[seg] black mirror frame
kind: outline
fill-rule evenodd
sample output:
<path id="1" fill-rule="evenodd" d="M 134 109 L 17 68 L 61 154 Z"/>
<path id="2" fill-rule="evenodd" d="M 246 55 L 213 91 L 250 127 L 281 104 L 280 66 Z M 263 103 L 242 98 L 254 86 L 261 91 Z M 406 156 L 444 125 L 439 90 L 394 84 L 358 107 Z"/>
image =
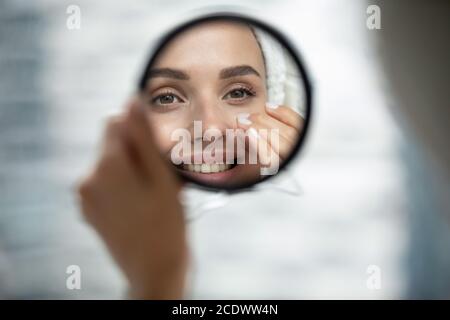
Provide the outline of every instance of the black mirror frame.
<path id="1" fill-rule="evenodd" d="M 285 37 L 285 36 L 271 26 L 257 19 L 248 16 L 235 13 L 230 13 L 224 12 L 205 15 L 190 20 L 181 24 L 170 31 L 160 39 L 147 64 L 144 73 L 139 80 L 138 91 L 141 93 L 145 88 L 148 76 L 148 73 L 156 58 L 162 50 L 164 46 L 181 32 L 194 26 L 202 23 L 220 20 L 232 21 L 249 24 L 261 29 L 269 34 L 279 41 L 282 46 L 286 49 L 293 59 L 300 72 L 304 88 L 306 107 L 305 121 L 302 133 L 288 158 L 283 161 L 280 166 L 277 174 L 266 176 L 260 180 L 231 187 L 226 186 L 222 187 L 212 186 L 202 182 L 197 181 L 189 177 L 179 174 L 184 181 L 192 183 L 202 189 L 217 191 L 237 192 L 250 188 L 275 176 L 287 167 L 290 162 L 298 155 L 307 135 L 311 120 L 312 108 L 312 90 L 311 83 L 299 54 Z"/>

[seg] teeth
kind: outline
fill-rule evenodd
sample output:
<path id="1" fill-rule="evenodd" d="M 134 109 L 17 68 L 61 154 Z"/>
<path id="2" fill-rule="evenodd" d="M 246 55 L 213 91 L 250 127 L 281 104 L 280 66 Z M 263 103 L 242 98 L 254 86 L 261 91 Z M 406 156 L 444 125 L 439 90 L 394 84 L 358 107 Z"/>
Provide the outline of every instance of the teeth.
<path id="1" fill-rule="evenodd" d="M 222 172 L 230 169 L 232 165 L 228 164 L 210 164 L 212 165 L 206 164 L 183 164 L 183 169 L 188 171 L 206 173 L 213 173 Z"/>
<path id="2" fill-rule="evenodd" d="M 201 172 L 204 173 L 210 173 L 211 171 L 211 166 L 206 164 L 202 164 L 201 167 Z"/>

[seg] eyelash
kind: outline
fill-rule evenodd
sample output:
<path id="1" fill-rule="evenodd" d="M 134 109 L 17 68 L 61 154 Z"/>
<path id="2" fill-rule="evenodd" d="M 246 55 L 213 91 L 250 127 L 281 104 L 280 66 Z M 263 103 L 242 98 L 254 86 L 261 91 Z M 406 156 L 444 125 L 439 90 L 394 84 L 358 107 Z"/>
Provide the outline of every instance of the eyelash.
<path id="1" fill-rule="evenodd" d="M 252 87 L 239 86 L 230 90 L 224 97 L 225 98 L 233 92 L 236 91 L 241 90 L 247 94 L 249 96 L 242 98 L 229 98 L 236 101 L 242 101 L 250 97 L 254 97 L 256 94 L 256 93 Z"/>
<path id="2" fill-rule="evenodd" d="M 152 104 L 157 104 L 158 99 L 160 99 L 163 97 L 168 96 L 172 96 L 179 100 L 179 102 L 183 103 L 185 101 L 178 96 L 178 95 L 173 92 L 169 91 L 166 91 L 151 99 Z M 169 104 L 160 103 L 157 105 L 163 106 Z"/>
<path id="3" fill-rule="evenodd" d="M 248 98 L 255 97 L 256 93 L 252 87 L 239 86 L 239 87 L 234 88 L 227 92 L 223 99 L 227 99 L 226 97 L 232 93 L 239 90 L 243 91 L 247 96 L 242 98 L 228 98 L 234 101 L 239 101 L 239 102 L 243 101 Z M 163 97 L 168 96 L 172 96 L 176 98 L 176 99 L 180 101 L 177 103 L 182 103 L 185 101 L 178 96 L 178 95 L 171 91 L 168 90 L 164 92 L 151 99 L 151 103 L 154 105 L 166 107 L 172 104 L 176 103 L 177 102 L 169 103 L 158 103 L 158 99 L 160 99 Z"/>

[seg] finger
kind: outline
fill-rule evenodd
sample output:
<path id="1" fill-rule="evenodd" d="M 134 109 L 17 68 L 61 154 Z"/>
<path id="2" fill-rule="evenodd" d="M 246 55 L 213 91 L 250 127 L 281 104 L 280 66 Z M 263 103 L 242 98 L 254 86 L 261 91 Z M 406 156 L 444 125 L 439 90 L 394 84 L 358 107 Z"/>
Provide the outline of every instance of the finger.
<path id="1" fill-rule="evenodd" d="M 288 139 L 282 134 L 278 128 L 267 128 L 267 123 L 266 125 L 261 123 L 264 117 L 260 114 L 242 114 L 238 119 L 238 126 L 243 129 L 247 130 L 250 129 L 254 129 L 256 133 L 263 137 L 266 142 L 281 159 L 287 158 L 292 151 L 295 142 L 291 142 L 294 137 Z M 297 139 L 298 132 L 292 128 L 280 123 L 278 120 L 272 119 L 272 121 L 275 121 L 284 126 L 283 131 L 287 128 L 293 132 L 289 133 Z"/>
<path id="2" fill-rule="evenodd" d="M 251 126 L 251 122 L 248 118 L 249 114 L 241 114 L 237 119 L 237 123 L 239 127 L 246 130 L 246 136 L 248 141 L 249 149 L 249 160 L 257 156 L 260 164 L 266 166 L 266 165 L 270 166 L 273 164 L 279 164 L 280 159 L 278 154 L 278 150 L 274 150 L 268 141 L 269 136 L 268 129 L 258 130 Z M 275 146 L 278 148 L 278 145 Z"/>
<path id="3" fill-rule="evenodd" d="M 299 131 L 300 131 L 303 126 L 304 120 L 300 115 L 291 108 L 286 106 L 277 106 L 270 103 L 266 104 L 266 109 L 267 113 L 273 117 Z"/>
<path id="4" fill-rule="evenodd" d="M 78 192 L 82 211 L 87 222 L 97 226 L 99 219 L 103 219 L 105 215 L 98 215 L 98 211 L 95 207 L 103 201 L 108 201 L 109 194 L 117 192 L 120 194 L 125 186 L 133 186 L 135 179 L 133 177 L 134 173 L 126 152 L 122 136 L 123 127 L 123 118 L 115 117 L 108 121 L 103 140 L 103 148 L 99 159 L 96 163 L 90 174 L 82 180 L 78 188 Z"/>
<path id="5" fill-rule="evenodd" d="M 143 172 L 148 178 L 153 179 L 168 172 L 168 169 L 161 156 L 160 152 L 156 146 L 151 129 L 141 102 L 137 96 L 129 103 L 126 119 L 127 124 L 126 126 L 128 137 L 132 146 L 133 151 L 140 167 Z"/>
<path id="6" fill-rule="evenodd" d="M 126 177 L 132 173 L 132 169 L 128 153 L 126 149 L 126 143 L 124 137 L 125 118 L 122 116 L 114 116 L 108 122 L 103 141 L 103 145 L 100 158 L 95 171 L 105 179 L 112 179 L 115 177 L 121 178 Z"/>
<path id="7" fill-rule="evenodd" d="M 293 145 L 297 142 L 299 136 L 299 132 L 294 128 L 282 122 L 266 113 L 255 113 L 249 115 L 248 120 L 252 121 L 252 127 L 255 127 L 257 129 L 263 128 L 272 129 L 278 129 L 280 137 L 282 137 Z"/>
<path id="8" fill-rule="evenodd" d="M 278 143 L 274 143 L 275 149 L 269 142 L 269 135 L 267 130 L 259 131 L 251 127 L 248 131 L 250 136 L 249 139 L 250 149 L 254 151 L 257 147 L 257 153 L 260 163 L 262 167 L 261 171 L 261 175 L 270 175 L 275 174 L 278 170 L 280 162 L 280 159 L 278 151 Z"/>
<path id="9" fill-rule="evenodd" d="M 108 117 L 106 123 L 103 133 L 103 135 L 100 144 L 100 156 L 102 156 L 109 148 L 107 147 L 111 144 L 117 143 L 116 142 L 114 138 L 115 138 L 119 129 L 120 123 L 123 123 L 125 118 L 124 114 L 121 114 L 117 115 L 113 115 Z"/>
<path id="10" fill-rule="evenodd" d="M 81 180 L 78 185 L 78 193 L 80 196 L 80 203 L 82 204 L 83 212 L 87 213 L 91 211 L 89 207 L 92 203 L 92 196 L 98 193 L 98 188 L 102 189 L 105 183 L 111 185 L 111 180 L 122 173 L 120 162 L 127 172 L 128 168 L 125 160 L 123 148 L 120 136 L 120 127 L 123 122 L 123 116 L 113 116 L 108 119 L 101 142 L 99 158 L 91 169 L 88 175 Z"/>

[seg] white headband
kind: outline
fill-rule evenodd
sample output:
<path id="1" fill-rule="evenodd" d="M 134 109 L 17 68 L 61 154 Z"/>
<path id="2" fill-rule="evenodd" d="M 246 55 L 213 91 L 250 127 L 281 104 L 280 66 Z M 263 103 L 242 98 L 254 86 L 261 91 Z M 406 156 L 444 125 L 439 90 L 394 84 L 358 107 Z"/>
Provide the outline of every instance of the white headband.
<path id="1" fill-rule="evenodd" d="M 253 28 L 254 32 L 262 50 L 265 61 L 268 101 L 275 104 L 289 106 L 297 112 L 303 117 L 305 117 L 304 89 L 302 85 L 298 69 L 289 53 L 288 53 L 275 38 L 258 28 Z"/>

